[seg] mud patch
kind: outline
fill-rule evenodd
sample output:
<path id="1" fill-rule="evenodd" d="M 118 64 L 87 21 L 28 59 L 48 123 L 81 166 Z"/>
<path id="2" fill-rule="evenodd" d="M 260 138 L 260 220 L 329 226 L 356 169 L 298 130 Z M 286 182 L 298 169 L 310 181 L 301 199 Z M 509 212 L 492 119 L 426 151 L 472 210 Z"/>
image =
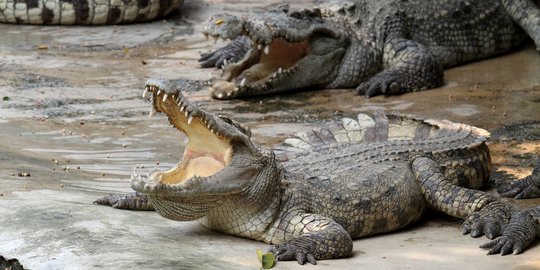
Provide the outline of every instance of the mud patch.
<path id="1" fill-rule="evenodd" d="M 60 78 L 44 75 L 29 73 L 31 74 L 24 74 L 20 75 L 12 81 L 12 85 L 15 89 L 20 90 L 28 90 L 36 88 L 51 87 L 67 87 L 72 86 L 64 80 Z"/>
<path id="2" fill-rule="evenodd" d="M 517 123 L 503 126 L 494 130 L 491 134 L 492 140 L 499 141 L 504 141 L 517 140 L 521 141 L 530 140 L 540 140 L 540 121 L 526 121 L 528 122 Z"/>

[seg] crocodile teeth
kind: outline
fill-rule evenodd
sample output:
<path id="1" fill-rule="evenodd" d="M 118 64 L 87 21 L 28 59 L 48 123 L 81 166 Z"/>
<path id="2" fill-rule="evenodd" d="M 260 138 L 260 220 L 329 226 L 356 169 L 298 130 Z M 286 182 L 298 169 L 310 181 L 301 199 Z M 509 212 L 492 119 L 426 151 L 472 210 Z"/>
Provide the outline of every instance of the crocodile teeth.
<path id="1" fill-rule="evenodd" d="M 148 91 L 149 87 L 147 87 L 149 86 L 145 87 L 142 97 L 145 98 L 146 98 L 146 95 Z"/>
<path id="2" fill-rule="evenodd" d="M 189 115 L 191 116 L 189 116 L 187 121 L 188 125 L 190 125 L 193 119 L 193 116 Z"/>
<path id="3" fill-rule="evenodd" d="M 227 59 L 226 58 L 223 62 L 223 64 L 225 67 L 228 63 Z"/>
<path id="4" fill-rule="evenodd" d="M 246 78 L 243 78 L 240 84 L 240 86 L 243 86 L 241 87 L 245 86 L 246 82 Z"/>
<path id="5" fill-rule="evenodd" d="M 151 109 L 150 113 L 149 111 L 149 117 L 153 117 L 156 111 L 154 109 Z"/>
<path id="6" fill-rule="evenodd" d="M 264 48 L 264 52 L 267 56 L 269 54 L 270 50 L 269 45 L 266 45 Z"/>
<path id="7" fill-rule="evenodd" d="M 258 44 L 257 46 L 259 51 L 260 50 L 262 49 L 262 44 Z"/>
<path id="8" fill-rule="evenodd" d="M 273 73 L 272 76 L 272 78 L 276 78 L 277 74 L 278 73 Z"/>
<path id="9" fill-rule="evenodd" d="M 281 67 L 280 67 L 277 72 L 278 73 L 282 73 L 283 71 Z"/>
<path id="10" fill-rule="evenodd" d="M 185 106 L 181 106 L 180 109 L 181 113 L 182 112 L 187 108 Z"/>
<path id="11" fill-rule="evenodd" d="M 161 92 L 160 88 L 159 90 L 158 88 L 157 95 L 158 96 L 159 96 Z"/>
<path id="12" fill-rule="evenodd" d="M 187 118 L 189 114 L 189 113 L 186 109 L 185 114 L 186 119 Z"/>
<path id="13" fill-rule="evenodd" d="M 168 96 L 168 95 L 166 92 L 163 96 L 163 97 L 162 101 L 165 102 L 167 100 Z"/>

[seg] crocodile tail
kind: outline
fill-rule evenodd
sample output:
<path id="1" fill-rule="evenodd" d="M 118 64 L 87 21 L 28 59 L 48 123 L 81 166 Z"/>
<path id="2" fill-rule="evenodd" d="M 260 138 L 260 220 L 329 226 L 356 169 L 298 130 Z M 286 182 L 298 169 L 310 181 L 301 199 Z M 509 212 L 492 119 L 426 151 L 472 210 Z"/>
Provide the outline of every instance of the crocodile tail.
<path id="1" fill-rule="evenodd" d="M 401 141 L 406 140 L 427 142 L 431 141 L 444 140 L 449 149 L 464 148 L 483 143 L 489 138 L 489 131 L 464 124 L 456 123 L 446 120 L 435 120 L 429 119 L 425 120 L 417 117 L 395 113 L 386 115 L 381 113 L 376 113 L 372 116 L 362 113 L 355 118 L 344 118 L 328 122 L 321 127 L 308 132 L 299 132 L 293 137 L 285 140 L 284 144 L 274 149 L 277 157 L 283 160 L 291 159 L 310 152 L 317 152 L 332 148 L 338 148 L 353 144 L 372 144 L 390 141 Z M 439 149 L 443 152 L 447 149 Z"/>
<path id="2" fill-rule="evenodd" d="M 46 1 L 32 0 L 0 0 L 0 22 L 5 23 L 57 25 L 93 25 L 137 23 L 153 20 L 169 15 L 173 11 L 181 6 L 183 0 L 50 0 Z"/>

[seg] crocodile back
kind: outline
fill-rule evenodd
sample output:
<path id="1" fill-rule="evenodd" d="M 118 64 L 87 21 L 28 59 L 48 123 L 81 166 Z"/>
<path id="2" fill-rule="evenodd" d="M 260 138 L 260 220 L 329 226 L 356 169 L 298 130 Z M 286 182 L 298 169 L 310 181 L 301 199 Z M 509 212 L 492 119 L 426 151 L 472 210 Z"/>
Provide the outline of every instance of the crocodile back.
<path id="1" fill-rule="evenodd" d="M 355 170 L 361 171 L 368 167 L 380 164 L 408 164 L 417 157 L 423 156 L 431 158 L 439 162 L 450 180 L 459 185 L 474 188 L 480 187 L 489 178 L 490 164 L 490 157 L 485 142 L 489 137 L 489 133 L 485 130 L 468 125 L 444 120 L 423 119 L 411 116 L 396 114 L 385 115 L 376 113 L 372 116 L 365 114 L 360 114 L 355 118 L 345 118 L 329 122 L 323 126 L 308 132 L 298 133 L 295 137 L 285 140 L 284 144 L 275 150 L 276 156 L 283 161 L 288 171 L 300 173 L 309 176 L 347 174 Z"/>

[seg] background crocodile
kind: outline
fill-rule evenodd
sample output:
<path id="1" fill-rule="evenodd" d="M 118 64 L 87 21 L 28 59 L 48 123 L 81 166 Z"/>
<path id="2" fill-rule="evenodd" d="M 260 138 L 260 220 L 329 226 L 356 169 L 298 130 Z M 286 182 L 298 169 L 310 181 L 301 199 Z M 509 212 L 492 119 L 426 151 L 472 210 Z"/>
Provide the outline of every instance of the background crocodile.
<path id="1" fill-rule="evenodd" d="M 110 195 L 95 202 L 119 208 L 155 210 L 164 217 L 178 221 L 198 220 L 205 226 L 213 230 L 274 244 L 273 251 L 279 260 L 296 260 L 300 263 L 351 256 L 352 239 L 397 230 L 417 221 L 430 208 L 464 219 L 463 232 L 475 237 L 485 234 L 492 241 L 482 247 L 490 249 L 489 254 L 521 253 L 540 233 L 540 208 L 518 209 L 478 189 L 489 178 L 491 161 L 485 141 L 489 135 L 485 130 L 448 121 L 423 120 L 399 115 L 358 115 L 358 119 L 346 118 L 317 130 L 286 141 L 291 147 L 269 151 L 253 143 L 248 128 L 229 118 L 208 113 L 189 102 L 171 83 L 151 79 L 143 95 L 149 95 L 154 109 L 166 114 L 171 125 L 189 137 L 182 161 L 166 172 L 152 171 L 148 176 L 132 173 L 132 188 L 141 193 L 126 195 Z M 533 184 L 538 182 L 540 171 L 537 167 L 529 178 Z"/>
<path id="2" fill-rule="evenodd" d="M 0 23 L 38 24 L 85 25 L 119 24 L 130 23 L 138 23 L 157 19 L 168 15 L 181 6 L 183 0 L 92 0 L 47 0 L 43 1 L 33 0 L 0 0 Z"/>
<path id="3" fill-rule="evenodd" d="M 226 13 L 214 15 L 204 27 L 203 33 L 217 38 L 234 39 L 230 44 L 211 53 L 203 54 L 200 60 L 203 67 L 224 67 L 223 75 L 212 82 L 212 96 L 221 99 L 251 96 L 305 88 L 356 88 L 356 93 L 365 95 L 369 97 L 382 94 L 397 94 L 437 87 L 443 85 L 443 69 L 453 66 L 507 52 L 522 44 L 528 34 L 540 49 L 540 10 L 532 0 L 504 0 L 492 1 L 470 0 L 437 0 L 429 3 L 419 0 L 400 1 L 396 0 L 373 1 L 367 0 L 352 1 L 335 1 L 328 5 L 331 11 L 324 14 L 318 9 L 290 11 L 287 6 L 256 15 L 237 17 Z"/>

